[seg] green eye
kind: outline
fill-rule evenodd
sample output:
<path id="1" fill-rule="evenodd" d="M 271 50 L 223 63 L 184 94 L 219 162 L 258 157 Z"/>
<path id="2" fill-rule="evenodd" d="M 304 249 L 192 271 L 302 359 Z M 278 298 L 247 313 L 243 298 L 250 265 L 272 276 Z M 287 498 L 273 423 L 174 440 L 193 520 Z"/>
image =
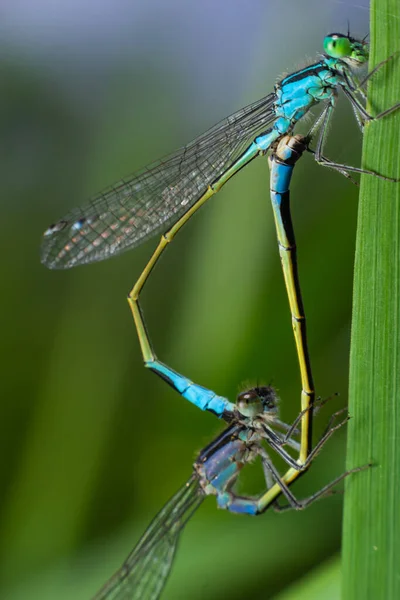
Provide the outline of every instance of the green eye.
<path id="1" fill-rule="evenodd" d="M 350 57 L 352 53 L 352 45 L 348 37 L 337 34 L 332 34 L 325 37 L 323 47 L 326 54 L 333 58 L 341 58 Z"/>

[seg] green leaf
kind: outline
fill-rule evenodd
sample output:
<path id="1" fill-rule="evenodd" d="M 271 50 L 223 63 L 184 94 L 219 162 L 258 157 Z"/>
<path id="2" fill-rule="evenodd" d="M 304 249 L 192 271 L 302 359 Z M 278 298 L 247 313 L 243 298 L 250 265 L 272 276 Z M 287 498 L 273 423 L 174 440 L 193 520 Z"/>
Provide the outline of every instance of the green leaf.
<path id="1" fill-rule="evenodd" d="M 400 185 L 363 175 L 360 196 L 355 265 L 350 378 L 350 414 L 354 417 L 350 423 L 348 439 L 348 469 L 371 462 L 374 466 L 367 471 L 352 477 L 347 481 L 345 499 L 342 581 L 343 599 L 384 598 L 388 600 L 400 598 L 400 521 L 399 517 L 400 497 L 400 405 Z M 364 139 L 363 166 L 392 177 L 400 177 L 399 146 L 400 114 L 396 113 L 366 127 Z M 376 0 L 371 3 L 371 47 L 370 68 L 400 49 L 400 9 L 398 0 Z M 399 58 L 395 57 L 372 78 L 368 89 L 369 109 L 375 114 L 400 101 L 400 71 Z"/>

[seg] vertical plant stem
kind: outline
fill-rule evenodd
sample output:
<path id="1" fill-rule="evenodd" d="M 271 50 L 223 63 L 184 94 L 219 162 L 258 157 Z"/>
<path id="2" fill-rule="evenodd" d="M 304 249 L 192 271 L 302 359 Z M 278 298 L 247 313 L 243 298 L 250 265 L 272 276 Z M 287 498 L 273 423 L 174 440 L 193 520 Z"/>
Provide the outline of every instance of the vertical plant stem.
<path id="1" fill-rule="evenodd" d="M 350 364 L 349 409 L 353 418 L 349 424 L 347 468 L 372 462 L 374 466 L 367 471 L 350 478 L 346 483 L 343 544 L 342 579 L 342 595 L 345 600 L 369 599 L 396 600 L 400 597 L 400 184 L 384 181 L 363 175 L 360 193 L 354 281 L 352 338 Z M 366 126 L 363 149 L 363 166 L 392 177 L 400 178 L 400 114 L 399 112 Z M 398 0 L 371 0 L 371 45 L 370 68 L 400 49 L 400 6 Z M 369 109 L 374 114 L 400 101 L 400 59 L 396 57 L 384 66 L 370 82 L 368 91 Z"/>

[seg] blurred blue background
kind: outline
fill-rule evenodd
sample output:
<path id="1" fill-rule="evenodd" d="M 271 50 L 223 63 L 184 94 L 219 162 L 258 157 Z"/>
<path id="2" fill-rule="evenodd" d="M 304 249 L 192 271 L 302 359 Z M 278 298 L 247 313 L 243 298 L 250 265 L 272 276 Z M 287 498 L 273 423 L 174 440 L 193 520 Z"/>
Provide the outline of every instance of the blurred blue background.
<path id="1" fill-rule="evenodd" d="M 155 247 L 157 239 L 116 259 L 66 272 L 49 272 L 39 262 L 40 237 L 47 226 L 93 193 L 184 144 L 227 115 L 269 93 L 278 78 L 314 59 L 327 32 L 346 31 L 348 19 L 354 36 L 368 33 L 368 3 L 309 0 L 192 1 L 120 0 L 53 2 L 42 0 L 3 0 L 0 9 L 0 57 L 2 90 L 0 102 L 2 284 L 2 395 L 0 529 L 1 576 L 0 597 L 10 599 L 88 599 L 120 564 L 156 512 L 189 477 L 195 454 L 222 429 L 216 419 L 193 408 L 143 367 L 126 295 Z M 161 261 L 143 295 L 143 309 L 158 357 L 194 380 L 233 400 L 245 381 L 272 383 L 280 390 L 283 419 L 292 420 L 299 410 L 300 386 L 297 363 L 268 196 L 267 160 L 257 160 L 240 173 L 186 226 Z M 164 599 L 271 598 L 337 551 L 340 543 L 341 495 L 316 504 L 304 513 L 266 514 L 254 520 L 216 510 L 214 498 L 207 499 L 186 528 Z M 330 413 L 346 403 L 353 259 L 358 190 L 341 176 L 318 167 L 308 155 L 293 177 L 292 200 L 303 292 L 317 393 L 323 397 L 342 392 L 319 416 L 316 435 Z M 345 100 L 336 112 L 326 154 L 340 161 L 359 165 L 361 138 Z M 311 493 L 344 470 L 344 435 L 338 434 L 295 490 L 300 497 Z M 261 477 L 251 468 L 245 489 L 260 491 Z"/>

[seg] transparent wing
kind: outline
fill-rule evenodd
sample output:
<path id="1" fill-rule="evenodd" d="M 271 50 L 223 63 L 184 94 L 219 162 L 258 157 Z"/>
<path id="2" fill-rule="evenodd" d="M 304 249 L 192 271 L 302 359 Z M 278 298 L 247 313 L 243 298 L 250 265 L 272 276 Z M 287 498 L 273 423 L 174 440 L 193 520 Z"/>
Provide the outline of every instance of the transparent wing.
<path id="1" fill-rule="evenodd" d="M 216 180 L 231 166 L 253 139 L 275 120 L 274 105 L 275 93 L 270 95 L 240 110 L 226 118 L 183 148 L 112 186 L 93 198 L 83 207 L 75 209 L 45 232 L 42 247 L 42 263 L 51 268 L 64 268 L 105 259 L 135 246 L 154 235 L 165 231 L 185 213 L 204 193 L 209 185 Z"/>
<path id="2" fill-rule="evenodd" d="M 181 531 L 193 513 L 201 503 L 205 495 L 200 487 L 197 477 L 194 474 L 185 485 L 171 498 L 154 519 L 123 565 L 96 595 L 92 600 L 156 600 L 162 592 L 171 568 Z"/>

